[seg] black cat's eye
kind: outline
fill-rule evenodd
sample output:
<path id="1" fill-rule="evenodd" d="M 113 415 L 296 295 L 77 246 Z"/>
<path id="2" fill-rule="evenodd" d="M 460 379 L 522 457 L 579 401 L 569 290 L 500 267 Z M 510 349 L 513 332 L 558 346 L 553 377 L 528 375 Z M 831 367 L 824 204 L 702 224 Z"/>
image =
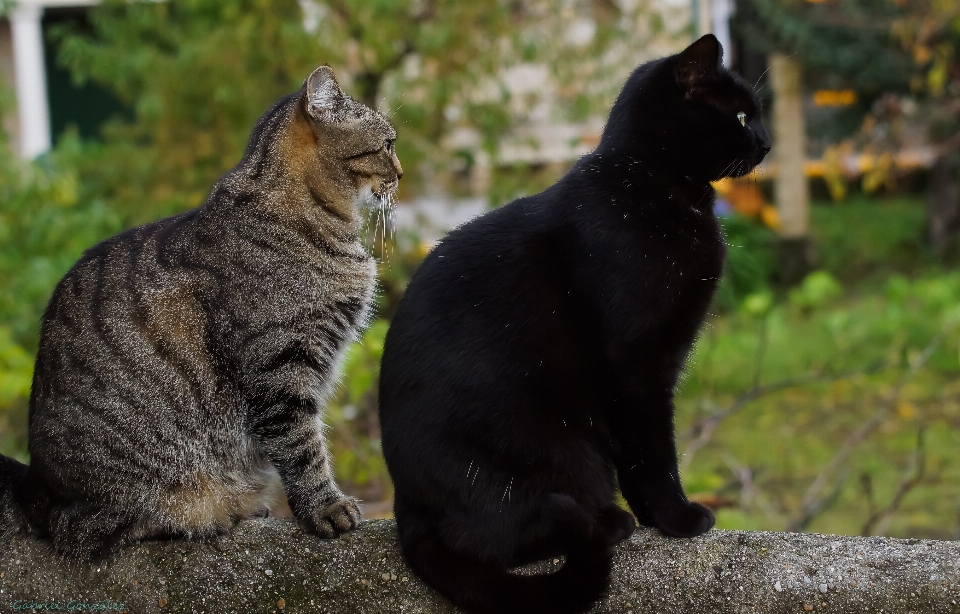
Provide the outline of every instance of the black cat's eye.
<path id="1" fill-rule="evenodd" d="M 742 126 L 746 127 L 746 114 L 743 112 L 739 112 L 738 114 L 737 112 L 737 117 Z"/>

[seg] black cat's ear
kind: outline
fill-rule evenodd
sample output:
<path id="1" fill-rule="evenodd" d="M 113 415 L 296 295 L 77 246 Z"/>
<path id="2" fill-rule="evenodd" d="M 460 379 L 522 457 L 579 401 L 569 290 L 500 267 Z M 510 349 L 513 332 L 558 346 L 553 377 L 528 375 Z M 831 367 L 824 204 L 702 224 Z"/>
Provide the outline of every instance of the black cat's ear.
<path id="1" fill-rule="evenodd" d="M 306 110 L 311 117 L 319 121 L 329 121 L 335 118 L 346 97 L 338 85 L 333 69 L 326 65 L 318 68 L 306 79 Z"/>
<path id="2" fill-rule="evenodd" d="M 678 86 L 688 95 L 702 86 L 715 80 L 721 64 L 723 50 L 717 38 L 712 34 L 707 34 L 693 43 L 680 53 L 676 69 L 676 77 Z"/>

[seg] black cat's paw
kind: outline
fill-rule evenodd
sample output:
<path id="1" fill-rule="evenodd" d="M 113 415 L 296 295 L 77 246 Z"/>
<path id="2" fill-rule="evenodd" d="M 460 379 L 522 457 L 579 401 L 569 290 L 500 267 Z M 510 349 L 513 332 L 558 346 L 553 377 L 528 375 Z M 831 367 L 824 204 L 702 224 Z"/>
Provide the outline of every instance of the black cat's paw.
<path id="1" fill-rule="evenodd" d="M 351 497 L 342 496 L 339 500 L 325 507 L 316 509 L 308 517 L 300 519 L 309 531 L 323 538 L 334 538 L 341 534 L 356 528 L 361 523 L 361 515 L 357 500 Z"/>
<path id="2" fill-rule="evenodd" d="M 631 510 L 636 518 L 637 523 L 642 526 L 657 528 L 658 524 L 654 516 L 645 502 L 641 502 L 637 505 L 631 504 Z"/>
<path id="3" fill-rule="evenodd" d="M 599 512 L 598 521 L 598 527 L 603 534 L 602 538 L 606 545 L 612 546 L 627 538 L 632 535 L 636 528 L 636 522 L 633 515 L 626 511 L 616 506 L 611 506 Z"/>
<path id="4" fill-rule="evenodd" d="M 715 517 L 712 511 L 699 503 L 687 502 L 671 510 L 670 513 L 659 519 L 656 525 L 659 530 L 669 536 L 689 538 L 703 534 L 715 525 Z"/>

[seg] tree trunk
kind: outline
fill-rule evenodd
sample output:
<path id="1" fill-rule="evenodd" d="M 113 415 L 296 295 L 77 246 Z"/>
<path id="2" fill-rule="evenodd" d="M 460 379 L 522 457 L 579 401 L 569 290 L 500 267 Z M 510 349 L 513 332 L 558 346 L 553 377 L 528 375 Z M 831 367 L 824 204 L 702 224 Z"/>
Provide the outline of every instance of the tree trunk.
<path id="1" fill-rule="evenodd" d="M 110 562 L 87 567 L 64 563 L 51 553 L 46 544 L 20 535 L 0 542 L 0 609 L 18 611 L 70 610 L 86 603 L 89 610 L 141 613 L 180 612 L 214 613 L 327 612 L 339 614 L 422 613 L 451 613 L 457 610 L 414 577 L 400 558 L 394 521 L 373 521 L 336 540 L 322 540 L 302 532 L 294 521 L 263 519 L 242 522 L 228 534 L 208 542 L 157 541 L 126 547 Z M 595 606 L 593 612 L 688 614 L 699 612 L 714 614 L 780 614 L 815 611 L 851 614 L 960 613 L 960 544 L 953 542 L 828 536 L 803 534 L 713 531 L 692 540 L 667 538 L 653 530 L 641 529 L 617 548 L 609 595 Z M 547 561 L 533 566 L 539 571 L 555 569 L 559 562 Z"/>
<path id="2" fill-rule="evenodd" d="M 777 53 L 770 56 L 769 63 L 774 100 L 773 115 L 773 130 L 777 168 L 775 191 L 779 220 L 781 281 L 786 284 L 793 284 L 800 280 L 813 267 L 813 256 L 809 233 L 809 197 L 807 180 L 804 174 L 805 150 L 805 125 L 802 106 L 802 88 L 801 65 L 786 55 Z"/>
<path id="3" fill-rule="evenodd" d="M 958 250 L 958 240 L 960 238 L 960 169 L 955 155 L 946 155 L 938 158 L 931 169 L 930 174 L 927 204 L 927 223 L 928 237 L 933 250 L 943 257 Z"/>

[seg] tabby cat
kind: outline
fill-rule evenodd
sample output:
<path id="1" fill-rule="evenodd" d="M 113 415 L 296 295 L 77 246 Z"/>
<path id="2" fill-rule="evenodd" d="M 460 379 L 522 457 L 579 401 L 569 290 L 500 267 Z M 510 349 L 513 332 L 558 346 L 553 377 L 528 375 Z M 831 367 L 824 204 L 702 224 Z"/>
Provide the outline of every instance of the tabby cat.
<path id="1" fill-rule="evenodd" d="M 746 174 L 771 149 L 755 94 L 739 78 L 723 69 L 719 41 L 707 34 L 679 54 L 641 65 L 629 78 L 614 105 L 597 150 L 579 160 L 560 181 L 540 194 L 516 200 L 453 231 L 428 255 L 407 288 L 385 341 L 380 388 L 383 451 L 395 486 L 395 512 L 404 557 L 418 575 L 457 604 L 477 612 L 583 612 L 602 595 L 609 577 L 612 546 L 635 531 L 635 518 L 615 504 L 616 484 L 639 522 L 675 537 L 694 537 L 712 528 L 715 519 L 709 509 L 687 500 L 680 483 L 673 431 L 673 390 L 714 294 L 724 263 L 724 241 L 714 211 L 713 179 Z M 514 565 L 565 554 L 564 566 L 554 574 L 527 577 L 507 572 Z"/>
<path id="2" fill-rule="evenodd" d="M 215 185 L 206 202 L 196 209 L 122 233 L 88 250 L 58 284 L 44 314 L 30 402 L 29 468 L 0 456 L 0 529 L 26 531 L 50 538 L 57 552 L 83 560 L 107 556 L 118 544 L 154 536 L 202 537 L 222 532 L 241 519 L 265 514 L 288 501 L 294 515 L 310 531 L 329 538 L 356 527 L 360 518 L 357 502 L 341 492 L 333 480 L 320 412 L 334 385 L 344 347 L 365 324 L 375 281 L 375 263 L 359 239 L 362 217 L 359 206 L 366 197 L 391 198 L 403 173 L 393 147 L 397 134 L 387 119 L 342 92 L 329 66 L 313 71 L 299 91 L 281 99 L 258 121 L 241 162 Z"/>

